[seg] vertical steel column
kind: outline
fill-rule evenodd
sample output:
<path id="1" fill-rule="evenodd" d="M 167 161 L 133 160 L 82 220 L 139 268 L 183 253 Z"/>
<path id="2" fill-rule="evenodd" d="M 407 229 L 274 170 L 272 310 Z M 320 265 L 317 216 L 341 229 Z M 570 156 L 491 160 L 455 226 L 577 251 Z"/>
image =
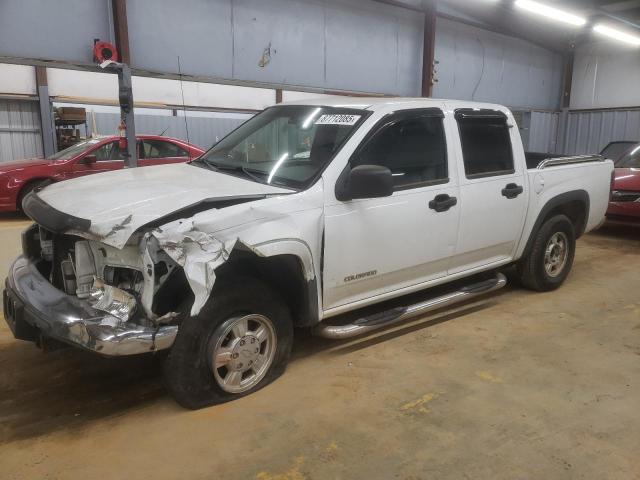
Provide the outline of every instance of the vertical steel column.
<path id="1" fill-rule="evenodd" d="M 429 0 L 425 2 L 423 49 L 422 74 L 422 82 L 421 95 L 424 97 L 431 97 L 433 93 L 434 77 L 434 56 L 436 25 L 436 10 L 435 3 Z"/>
<path id="2" fill-rule="evenodd" d="M 283 93 L 282 89 L 276 89 L 275 92 L 275 100 L 276 104 L 282 103 L 283 99 Z"/>
<path id="3" fill-rule="evenodd" d="M 133 168 L 137 167 L 137 144 L 135 131 L 134 110 L 131 69 L 127 64 L 122 64 L 118 70 L 119 90 L 119 98 L 121 110 L 121 120 L 124 124 L 126 128 L 127 152 L 123 154 L 125 155 L 125 168 Z"/>
<path id="4" fill-rule="evenodd" d="M 112 8 L 114 25 L 115 43 L 120 57 L 119 61 L 128 65 L 131 65 L 128 30 L 128 25 L 126 9 L 126 0 L 112 0 Z"/>
<path id="5" fill-rule="evenodd" d="M 36 66 L 35 70 L 37 91 L 41 124 L 41 133 L 43 144 L 44 157 L 47 157 L 57 152 L 57 143 L 55 133 L 54 121 L 50 98 L 48 92 L 48 84 L 46 67 Z"/>
<path id="6" fill-rule="evenodd" d="M 125 168 L 132 168 L 137 167 L 137 145 L 135 133 L 134 108 L 132 89 L 131 71 L 130 67 L 131 63 L 128 32 L 128 25 L 126 9 L 126 0 L 111 0 L 112 6 L 115 39 L 116 47 L 118 51 L 120 64 L 117 68 L 119 84 L 119 98 L 121 110 L 121 120 L 124 124 L 126 128 L 127 151 L 125 154 Z"/>

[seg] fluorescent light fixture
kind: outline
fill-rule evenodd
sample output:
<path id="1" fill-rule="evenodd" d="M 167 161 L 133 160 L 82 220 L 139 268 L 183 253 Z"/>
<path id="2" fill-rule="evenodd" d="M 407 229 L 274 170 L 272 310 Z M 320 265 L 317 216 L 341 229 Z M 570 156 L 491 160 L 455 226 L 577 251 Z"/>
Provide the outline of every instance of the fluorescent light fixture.
<path id="1" fill-rule="evenodd" d="M 606 26 L 602 24 L 598 24 L 592 29 L 596 32 L 600 34 L 619 41 L 635 46 L 640 46 L 640 37 L 632 35 L 616 29 Z"/>
<path id="2" fill-rule="evenodd" d="M 322 109 L 323 108 L 317 108 L 307 117 L 302 125 L 302 129 L 306 129 L 305 130 L 309 127 L 311 123 Z"/>
<path id="3" fill-rule="evenodd" d="M 267 182 L 269 184 L 270 184 L 275 174 L 281 165 L 288 157 L 288 152 L 285 152 L 278 160 L 272 169 L 268 177 Z"/>
<path id="4" fill-rule="evenodd" d="M 583 26 L 587 23 L 586 19 L 559 9 L 535 1 L 527 0 L 517 0 L 515 3 L 516 6 L 524 10 L 541 15 L 554 20 L 570 24 L 576 26 Z"/>

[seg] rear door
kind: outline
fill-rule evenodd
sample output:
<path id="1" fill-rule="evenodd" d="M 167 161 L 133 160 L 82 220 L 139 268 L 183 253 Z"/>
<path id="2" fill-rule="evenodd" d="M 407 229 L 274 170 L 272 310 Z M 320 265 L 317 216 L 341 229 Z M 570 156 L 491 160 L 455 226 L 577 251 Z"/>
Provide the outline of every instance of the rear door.
<path id="1" fill-rule="evenodd" d="M 528 195 L 524 169 L 524 160 L 516 161 L 513 146 L 519 143 L 518 130 L 511 125 L 503 112 L 495 110 L 457 109 L 455 115 L 456 131 L 460 139 L 456 144 L 458 167 L 460 174 L 460 225 L 456 250 L 449 269 L 451 274 L 496 263 L 503 263 L 513 258 L 524 224 Z"/>
<path id="2" fill-rule="evenodd" d="M 140 166 L 147 166 L 171 163 L 179 163 L 187 161 L 189 156 L 188 152 L 177 144 L 166 140 L 150 139 L 144 139 L 141 141 L 140 156 Z"/>
<path id="3" fill-rule="evenodd" d="M 388 293 L 397 292 L 446 275 L 450 256 L 454 251 L 457 235 L 459 208 L 455 205 L 458 192 L 455 171 L 449 170 L 449 157 L 442 113 L 439 109 L 423 109 L 403 110 L 387 115 L 371 131 L 351 157 L 347 169 L 362 165 L 380 165 L 391 169 L 394 181 L 394 192 L 391 197 L 338 201 L 331 193 L 325 206 L 325 240 L 323 282 L 323 307 L 327 310 Z"/>

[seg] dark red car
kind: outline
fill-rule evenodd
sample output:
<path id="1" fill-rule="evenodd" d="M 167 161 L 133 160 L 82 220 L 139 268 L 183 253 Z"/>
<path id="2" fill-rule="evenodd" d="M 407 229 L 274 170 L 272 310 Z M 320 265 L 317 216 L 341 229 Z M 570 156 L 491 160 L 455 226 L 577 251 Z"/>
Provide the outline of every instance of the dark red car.
<path id="1" fill-rule="evenodd" d="M 45 159 L 31 159 L 0 163 L 0 212 L 10 212 L 19 210 L 24 196 L 38 186 L 86 175 L 120 169 L 124 167 L 124 161 L 118 143 L 118 137 L 111 136 L 90 139 L 78 143 Z M 138 135 L 137 139 L 139 166 L 147 166 L 188 161 L 201 155 L 204 151 L 199 148 L 177 139 L 154 135 Z"/>
<path id="2" fill-rule="evenodd" d="M 640 142 L 630 141 L 610 142 L 600 154 L 613 160 L 615 165 L 615 177 L 612 187 L 611 200 L 606 215 L 608 221 L 640 225 Z"/>

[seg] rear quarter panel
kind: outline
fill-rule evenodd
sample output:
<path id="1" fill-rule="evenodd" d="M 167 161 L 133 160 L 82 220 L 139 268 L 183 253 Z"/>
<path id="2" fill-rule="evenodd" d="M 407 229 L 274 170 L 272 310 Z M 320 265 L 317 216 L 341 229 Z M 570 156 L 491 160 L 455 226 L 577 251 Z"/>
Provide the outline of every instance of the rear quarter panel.
<path id="1" fill-rule="evenodd" d="M 609 201 L 611 176 L 613 169 L 613 161 L 607 160 L 602 162 L 563 165 L 540 170 L 531 168 L 527 170 L 529 186 L 530 198 L 522 236 L 516 254 L 516 258 L 520 258 L 539 216 L 546 204 L 555 198 L 568 192 L 583 191 L 587 193 L 589 200 L 589 210 L 586 224 L 585 233 L 596 228 L 603 223 Z"/>

